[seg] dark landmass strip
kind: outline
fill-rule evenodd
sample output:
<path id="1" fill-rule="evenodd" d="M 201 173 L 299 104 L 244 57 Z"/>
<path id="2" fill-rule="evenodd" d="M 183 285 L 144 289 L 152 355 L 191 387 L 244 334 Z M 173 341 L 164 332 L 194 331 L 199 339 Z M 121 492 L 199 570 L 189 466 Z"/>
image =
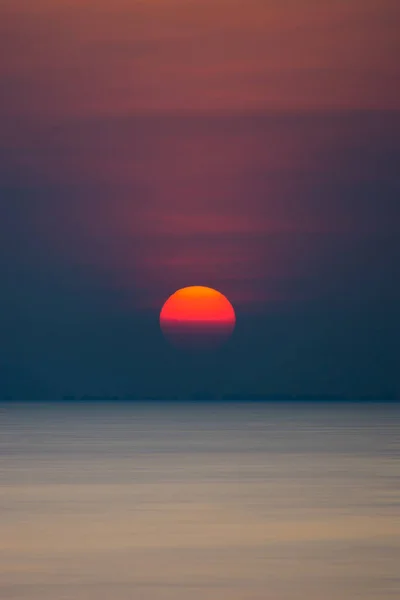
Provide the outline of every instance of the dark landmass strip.
<path id="1" fill-rule="evenodd" d="M 168 394 L 139 394 L 129 393 L 124 395 L 102 394 L 64 395 L 58 398 L 38 396 L 26 397 L 19 397 L 8 395 L 0 396 L 0 401 L 8 403 L 13 402 L 68 402 L 72 403 L 83 402 L 161 402 L 165 403 L 172 402 L 285 402 L 400 402 L 400 396 L 394 392 L 375 394 L 353 395 L 331 394 L 327 393 L 313 394 L 239 393 L 215 394 L 211 392 L 196 392 L 188 395 Z"/>

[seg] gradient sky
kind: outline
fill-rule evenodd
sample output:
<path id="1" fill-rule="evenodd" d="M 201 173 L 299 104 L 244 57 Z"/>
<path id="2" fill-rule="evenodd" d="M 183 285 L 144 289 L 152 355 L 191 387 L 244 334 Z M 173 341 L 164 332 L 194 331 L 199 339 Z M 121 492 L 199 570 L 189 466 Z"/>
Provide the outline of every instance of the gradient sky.
<path id="1" fill-rule="evenodd" d="M 398 390 L 399 302 L 400 87 L 398 74 L 400 7 L 397 0 L 143 0 L 139 3 L 126 0 L 2 0 L 0 7 L 0 263 L 2 288 L 0 304 L 0 393 L 36 394 L 190 391 L 204 387 L 228 391 L 377 393 Z M 213 286 L 225 293 L 236 307 L 239 326 L 229 346 L 216 355 L 193 359 L 170 349 L 160 334 L 157 315 L 165 299 L 179 287 L 195 284 Z"/>

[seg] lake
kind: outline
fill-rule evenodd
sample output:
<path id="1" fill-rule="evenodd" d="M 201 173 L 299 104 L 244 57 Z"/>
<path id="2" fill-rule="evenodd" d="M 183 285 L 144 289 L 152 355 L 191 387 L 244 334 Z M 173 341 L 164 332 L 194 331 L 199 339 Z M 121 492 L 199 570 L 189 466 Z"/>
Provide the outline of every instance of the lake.
<path id="1" fill-rule="evenodd" d="M 0 597 L 4 600 L 342 600 L 393 600 L 400 597 L 400 405 L 391 404 L 213 404 L 166 404 L 153 403 L 53 404 L 0 404 L 1 498 L 0 523 Z"/>

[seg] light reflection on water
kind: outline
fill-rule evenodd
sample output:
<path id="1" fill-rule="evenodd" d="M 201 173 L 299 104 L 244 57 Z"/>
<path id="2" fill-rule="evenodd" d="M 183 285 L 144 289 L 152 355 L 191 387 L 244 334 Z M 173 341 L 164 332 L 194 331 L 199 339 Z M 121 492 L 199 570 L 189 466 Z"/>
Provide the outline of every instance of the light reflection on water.
<path id="1" fill-rule="evenodd" d="M 126 600 L 194 599 L 229 600 L 375 600 L 400 598 L 400 486 L 400 407 L 393 405 L 213 405 L 112 404 L 107 405 L 4 405 L 0 407 L 1 493 L 0 530 L 0 597 L 4 600 Z"/>

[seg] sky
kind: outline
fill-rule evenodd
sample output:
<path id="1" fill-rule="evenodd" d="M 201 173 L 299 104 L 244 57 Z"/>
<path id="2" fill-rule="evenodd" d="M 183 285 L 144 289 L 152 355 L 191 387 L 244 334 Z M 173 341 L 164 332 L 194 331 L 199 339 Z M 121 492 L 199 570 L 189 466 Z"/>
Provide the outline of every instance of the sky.
<path id="1" fill-rule="evenodd" d="M 399 298 L 400 87 L 398 73 L 400 6 L 395 0 L 95 0 L 0 0 L 0 395 L 55 397 L 62 394 L 187 393 L 207 389 L 230 393 L 320 393 L 363 394 L 400 393 L 398 366 L 400 325 Z M 223 349 L 199 357 L 171 349 L 159 330 L 158 316 L 164 300 L 178 288 L 188 285 L 211 285 L 227 295 L 237 311 L 236 334 Z"/>

